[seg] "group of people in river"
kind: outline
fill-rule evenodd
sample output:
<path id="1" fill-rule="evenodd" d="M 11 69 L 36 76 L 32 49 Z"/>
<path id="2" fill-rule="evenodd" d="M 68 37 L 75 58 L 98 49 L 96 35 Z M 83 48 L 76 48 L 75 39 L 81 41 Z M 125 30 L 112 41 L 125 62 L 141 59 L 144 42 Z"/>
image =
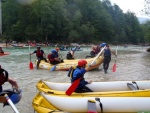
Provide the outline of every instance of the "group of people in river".
<path id="1" fill-rule="evenodd" d="M 71 78 L 71 83 L 75 82 L 78 79 L 80 79 L 80 81 L 77 87 L 74 92 L 79 93 L 89 92 L 93 92 L 93 91 L 85 85 L 92 83 L 92 80 L 86 81 L 84 77 L 84 74 L 88 71 L 90 67 L 85 65 L 87 65 L 87 63 L 86 59 L 82 59 L 80 60 L 79 60 L 76 68 L 74 69 L 73 69 L 72 73 L 70 73 L 71 69 L 69 69 L 68 74 L 72 74 L 68 76 L 72 77 Z M 36 54 L 38 60 L 37 64 L 37 68 L 38 70 L 39 66 L 41 60 L 45 60 L 45 62 L 48 62 L 54 65 L 59 63 L 63 63 L 64 62 L 63 59 L 59 58 L 59 48 L 54 48 L 56 49 L 51 50 L 47 57 L 46 57 L 45 53 L 41 48 L 39 45 L 36 50 L 29 55 Z M 101 51 L 101 48 L 104 48 L 104 53 L 103 51 L 104 56 L 104 60 L 103 64 L 104 72 L 106 75 L 109 65 L 109 64 L 111 60 L 111 53 L 113 53 L 117 58 L 117 56 L 110 48 L 108 44 L 104 43 L 101 44 L 95 47 L 92 47 L 92 49 L 90 53 L 91 55 L 91 57 L 93 57 Z M 5 70 L 0 66 L 0 92 L 4 91 L 3 90 L 2 86 L 5 82 L 9 82 L 12 85 L 13 89 L 19 90 L 19 87 L 17 83 L 17 82 L 8 76 L 8 72 Z M 71 49 L 67 54 L 66 58 L 69 59 L 74 59 L 74 57 L 75 49 Z M 20 97 L 15 97 L 18 98 Z"/>
<path id="2" fill-rule="evenodd" d="M 78 66 L 77 64 L 76 70 L 75 68 L 71 76 L 72 77 L 71 80 L 72 83 L 76 80 L 80 78 L 81 78 L 80 82 L 76 90 L 74 91 L 77 92 L 92 92 L 92 90 L 87 87 L 86 88 L 86 84 L 88 84 L 92 82 L 91 80 L 87 82 L 84 78 L 84 74 L 89 70 L 89 67 L 85 68 L 87 63 L 88 62 L 84 59 L 82 59 L 78 61 Z M 36 53 L 37 59 L 38 59 L 37 68 L 39 67 L 39 64 L 41 60 L 45 60 L 45 62 L 49 62 L 49 63 L 54 65 L 59 63 L 63 63 L 64 62 L 63 59 L 59 58 L 59 48 L 56 48 L 50 51 L 52 52 L 49 55 L 48 53 L 47 60 L 44 52 L 40 47 L 37 47 L 37 51 L 36 49 L 33 53 L 30 53 L 31 56 L 32 54 Z M 104 48 L 104 53 L 103 51 L 104 57 L 103 67 L 104 69 L 104 73 L 107 74 L 107 69 L 108 71 L 109 64 L 111 60 L 111 53 L 113 53 L 117 58 L 117 56 L 110 48 L 108 44 L 104 43 L 101 44 L 95 47 L 92 47 L 91 53 L 90 51 L 91 56 L 86 56 L 86 58 L 90 57 L 92 58 L 96 56 L 96 54 L 98 54 L 101 50 L 101 48 Z M 70 60 L 70 59 L 74 59 L 74 57 L 75 49 L 71 49 L 67 54 L 66 58 Z"/>

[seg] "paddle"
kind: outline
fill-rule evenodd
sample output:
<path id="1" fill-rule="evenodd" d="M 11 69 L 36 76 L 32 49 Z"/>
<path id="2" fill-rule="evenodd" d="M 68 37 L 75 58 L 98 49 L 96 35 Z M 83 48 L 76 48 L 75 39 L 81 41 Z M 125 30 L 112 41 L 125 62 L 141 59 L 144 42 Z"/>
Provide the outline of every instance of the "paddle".
<path id="1" fill-rule="evenodd" d="M 33 69 L 33 63 L 31 61 L 31 56 L 30 54 L 30 59 L 29 68 L 32 69 Z M 29 46 L 29 54 L 30 52 L 30 44 Z"/>
<path id="2" fill-rule="evenodd" d="M 19 113 L 19 112 L 11 100 L 6 93 L 5 95 L 4 95 L 7 101 L 14 111 L 15 113 Z"/>
<path id="3" fill-rule="evenodd" d="M 97 58 L 98 58 L 105 48 L 106 47 L 105 45 L 102 49 L 94 59 L 91 63 L 90 66 L 93 65 L 93 64 Z"/>
<path id="4" fill-rule="evenodd" d="M 112 69 L 112 72 L 116 72 L 116 57 L 115 58 L 115 62 Z M 117 50 L 118 46 L 117 45 L 116 51 L 116 55 L 117 55 Z"/>
<path id="5" fill-rule="evenodd" d="M 75 90 L 80 82 L 81 77 L 80 79 L 79 77 L 79 79 L 75 80 L 67 90 L 65 93 L 66 93 L 66 95 L 70 96 Z"/>
<path id="6" fill-rule="evenodd" d="M 50 70 L 50 72 L 54 71 L 56 69 L 56 65 L 54 65 Z"/>

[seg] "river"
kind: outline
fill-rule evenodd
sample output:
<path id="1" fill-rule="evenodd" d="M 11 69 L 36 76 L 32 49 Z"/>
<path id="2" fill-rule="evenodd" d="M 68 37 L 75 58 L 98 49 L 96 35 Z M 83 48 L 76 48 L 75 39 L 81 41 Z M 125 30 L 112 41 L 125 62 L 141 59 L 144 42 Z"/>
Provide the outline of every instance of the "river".
<path id="1" fill-rule="evenodd" d="M 36 84 L 40 79 L 56 82 L 70 82 L 69 77 L 67 77 L 67 71 L 55 71 L 51 72 L 48 70 L 40 70 L 35 69 L 31 70 L 29 68 L 30 59 L 29 54 L 29 48 L 23 48 L 11 47 L 9 48 L 4 48 L 2 49 L 6 52 L 10 52 L 11 54 L 7 56 L 0 57 L 0 65 L 9 72 L 9 76 L 17 81 L 19 88 L 23 91 L 23 95 L 21 100 L 16 106 L 20 113 L 34 113 L 34 109 L 32 107 L 32 100 L 37 93 Z M 125 48 L 122 46 L 118 46 L 118 50 L 117 53 L 118 55 L 116 63 L 117 65 L 116 72 L 112 72 L 112 67 L 114 63 L 115 56 L 112 56 L 112 59 L 109 67 L 108 74 L 104 74 L 102 67 L 102 65 L 97 69 L 86 73 L 85 76 L 86 80 L 101 81 L 124 81 L 129 80 L 133 81 L 140 80 L 150 80 L 150 53 L 146 52 L 147 47 L 131 46 L 127 46 L 129 47 Z M 90 48 L 83 47 L 83 51 L 76 51 L 75 53 L 75 57 L 78 58 L 82 59 L 83 58 L 90 53 Z M 2 103 L 0 106 L 0 113 L 12 113 L 13 111 L 10 106 L 3 107 Z M 52 48 L 50 47 L 42 47 L 46 54 L 48 55 L 48 54 Z M 6 82 L 3 86 L 4 89 L 9 89 L 12 87 L 7 83 Z M 61 51 L 61 53 L 64 59 L 65 59 L 65 55 L 67 54 L 67 51 Z M 31 60 L 34 64 L 37 56 L 33 55 Z M 112 50 L 115 51 L 116 47 L 117 46 L 112 46 Z M 30 51 L 32 52 L 37 48 L 31 48 Z"/>

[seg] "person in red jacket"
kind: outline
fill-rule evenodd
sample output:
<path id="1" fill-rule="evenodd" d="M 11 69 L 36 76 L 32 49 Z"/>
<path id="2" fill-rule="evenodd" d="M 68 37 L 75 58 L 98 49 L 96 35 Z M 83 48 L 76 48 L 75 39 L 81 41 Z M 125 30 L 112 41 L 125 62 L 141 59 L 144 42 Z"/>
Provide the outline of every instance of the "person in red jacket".
<path id="1" fill-rule="evenodd" d="M 36 50 L 32 53 L 30 53 L 30 55 L 34 54 L 35 52 L 38 60 L 37 64 L 37 68 L 38 70 L 39 66 L 41 60 L 45 60 L 45 62 L 47 62 L 46 55 L 44 51 L 42 50 L 40 46 L 37 46 L 37 50 Z"/>
<path id="2" fill-rule="evenodd" d="M 52 50 L 50 54 L 48 56 L 48 60 L 49 60 L 51 64 L 56 65 L 54 64 L 62 63 L 64 61 L 62 59 L 58 58 L 57 53 L 57 51 L 56 50 Z"/>
<path id="3" fill-rule="evenodd" d="M 18 86 L 17 82 L 11 78 L 10 78 L 8 73 L 5 69 L 1 68 L 1 64 L 0 67 L 0 92 L 4 91 L 3 90 L 2 86 L 5 82 L 9 82 L 12 86 L 12 88 L 18 90 L 19 87 Z"/>

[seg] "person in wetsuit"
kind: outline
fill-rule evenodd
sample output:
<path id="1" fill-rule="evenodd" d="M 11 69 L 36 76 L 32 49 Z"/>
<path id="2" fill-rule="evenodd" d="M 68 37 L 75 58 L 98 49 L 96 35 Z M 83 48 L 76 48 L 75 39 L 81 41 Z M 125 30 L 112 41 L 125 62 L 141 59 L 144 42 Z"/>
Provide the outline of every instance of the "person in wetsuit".
<path id="1" fill-rule="evenodd" d="M 6 82 L 9 82 L 12 86 L 13 89 L 17 89 L 17 91 L 19 87 L 18 86 L 17 82 L 11 78 L 10 78 L 8 73 L 5 69 L 1 68 L 1 64 L 0 67 L 0 92 L 4 91 L 3 90 L 3 89 L 2 85 Z"/>
<path id="2" fill-rule="evenodd" d="M 104 62 L 103 63 L 104 73 L 107 74 L 107 71 L 109 67 L 109 64 L 111 60 L 111 53 L 112 53 L 116 56 L 115 52 L 114 52 L 110 49 L 108 44 L 104 45 L 107 47 L 104 49 Z"/>

